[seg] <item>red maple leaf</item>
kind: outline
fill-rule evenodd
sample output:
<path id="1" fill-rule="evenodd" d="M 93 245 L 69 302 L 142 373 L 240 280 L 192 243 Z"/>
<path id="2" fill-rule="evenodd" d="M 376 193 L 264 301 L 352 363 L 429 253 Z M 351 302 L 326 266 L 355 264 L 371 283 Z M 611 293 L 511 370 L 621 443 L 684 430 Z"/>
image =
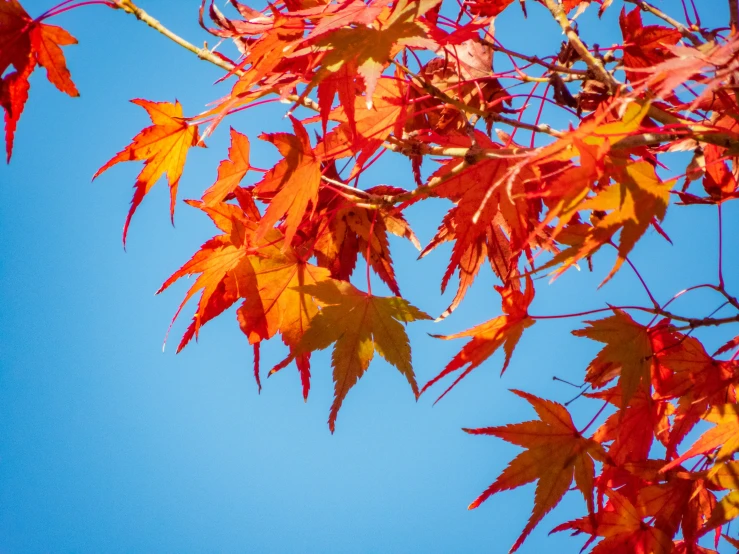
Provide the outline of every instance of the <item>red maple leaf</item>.
<path id="1" fill-rule="evenodd" d="M 17 70 L 0 78 L 0 106 L 4 107 L 7 161 L 11 159 L 15 129 L 28 97 L 29 84 L 28 79 L 37 63 L 46 69 L 48 80 L 61 91 L 71 96 L 80 96 L 73 82 L 60 46 L 76 44 L 76 38 L 60 27 L 43 23 L 39 20 L 31 18 L 16 0 L 1 0 L 0 5 L 0 77 L 11 65 Z"/>

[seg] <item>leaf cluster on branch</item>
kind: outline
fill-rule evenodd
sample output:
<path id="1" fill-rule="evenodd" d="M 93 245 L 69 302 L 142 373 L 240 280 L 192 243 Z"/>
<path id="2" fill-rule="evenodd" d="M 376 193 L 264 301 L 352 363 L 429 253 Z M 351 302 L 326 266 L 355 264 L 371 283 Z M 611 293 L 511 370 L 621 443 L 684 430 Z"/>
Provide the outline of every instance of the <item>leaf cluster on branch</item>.
<path id="1" fill-rule="evenodd" d="M 215 183 L 189 204 L 210 218 L 219 231 L 161 286 L 160 293 L 182 277 L 195 277 L 175 317 L 189 300 L 197 298 L 196 312 L 177 349 L 187 346 L 205 324 L 235 305 L 238 325 L 254 349 L 254 374 L 260 384 L 260 343 L 279 335 L 288 353 L 269 373 L 296 365 L 306 399 L 310 389 L 312 352 L 331 347 L 335 397 L 327 422 L 333 433 L 340 407 L 378 353 L 404 376 L 416 398 L 443 380 L 448 383 L 440 398 L 500 349 L 507 369 L 519 339 L 532 325 L 554 319 L 593 317 L 572 334 L 604 344 L 583 377 L 594 408 L 591 422 L 579 430 L 564 405 L 520 391 L 513 392 L 533 406 L 538 420 L 465 431 L 496 437 L 525 448 L 469 508 L 475 508 L 492 495 L 536 481 L 534 509 L 512 552 L 574 485 L 584 499 L 583 516 L 553 529 L 583 535 L 594 553 L 715 553 L 722 529 L 739 514 L 739 408 L 737 404 L 739 336 L 711 354 L 693 334 L 697 328 L 739 323 L 739 301 L 727 288 L 723 272 L 722 205 L 739 197 L 739 10 L 736 0 L 710 2 L 728 6 L 725 28 L 705 28 L 692 1 L 669 3 L 675 14 L 642 0 L 282 0 L 257 7 L 230 0 L 228 14 L 206 0 L 200 5 L 200 24 L 211 35 L 235 45 L 231 57 L 187 42 L 130 0 L 68 0 L 33 19 L 16 0 L 0 0 L 0 104 L 4 109 L 7 155 L 10 160 L 14 134 L 28 97 L 30 74 L 40 65 L 60 92 L 78 96 L 61 48 L 77 42 L 67 31 L 45 22 L 56 14 L 94 3 L 130 14 L 221 70 L 231 91 L 200 114 L 185 117 L 181 104 L 136 99 L 152 122 L 98 170 L 95 177 L 125 161 L 143 162 L 123 231 L 124 244 L 133 213 L 163 175 L 171 192 L 170 217 L 174 217 L 178 185 L 191 147 L 200 146 L 234 114 L 277 100 L 287 104 L 292 131 L 259 135 L 279 152 L 280 160 L 268 170 L 252 165 L 249 137 L 230 128 L 231 149 L 219 166 Z M 419 388 L 411 365 L 411 347 L 403 325 L 431 317 L 401 297 L 387 235 L 408 239 L 425 256 L 451 242 L 451 256 L 440 286 L 457 290 L 441 320 L 458 308 L 482 267 L 488 263 L 496 277 L 502 313 L 469 330 L 437 338 L 468 340 L 435 378 Z M 713 205 L 719 226 L 716 282 L 696 285 L 660 304 L 628 256 L 651 228 L 669 240 L 660 224 L 668 211 L 695 205 Z M 537 278 L 592 264 L 601 251 L 616 257 L 603 283 L 620 270 L 634 271 L 651 301 L 644 305 L 607 306 L 573 314 L 537 315 L 529 313 Z M 495 37 L 494 18 L 512 9 L 543 10 L 564 39 L 559 50 L 545 57 L 509 48 Z M 403 214 L 407 207 L 433 198 L 446 199 L 450 207 L 429 244 L 422 248 Z M 582 40 L 577 19 L 587 8 L 618 21 L 623 43 L 605 49 Z M 367 183 L 365 170 L 388 155 L 408 158 L 416 183 Z M 696 316 L 676 312 L 671 305 L 678 295 L 708 288 L 723 302 L 716 311 Z M 571 126 L 559 129 L 541 120 L 545 106 L 569 118 Z M 372 294 L 370 271 L 393 293 L 387 297 Z M 695 429 L 706 430 L 687 448 L 683 440 Z M 366 262 L 366 275 L 354 275 L 360 257 Z M 256 184 L 243 186 L 244 178 L 256 175 Z"/>

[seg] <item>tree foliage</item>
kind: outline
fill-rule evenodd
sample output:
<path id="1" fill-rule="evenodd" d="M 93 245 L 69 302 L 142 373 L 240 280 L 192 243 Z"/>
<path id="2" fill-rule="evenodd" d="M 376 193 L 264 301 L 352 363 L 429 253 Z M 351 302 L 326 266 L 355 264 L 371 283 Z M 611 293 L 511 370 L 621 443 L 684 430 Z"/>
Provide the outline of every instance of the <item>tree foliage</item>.
<path id="1" fill-rule="evenodd" d="M 583 516 L 553 529 L 583 535 L 592 553 L 715 553 L 722 530 L 739 514 L 739 414 L 735 387 L 739 381 L 739 337 L 732 337 L 730 324 L 739 322 L 739 300 L 727 289 L 723 271 L 722 205 L 739 197 L 739 5 L 729 0 L 725 27 L 704 28 L 693 2 L 671 2 L 667 8 L 639 0 L 473 0 L 283 0 L 255 7 L 229 0 L 228 13 L 203 0 L 199 20 L 205 31 L 236 46 L 230 56 L 186 42 L 129 0 L 65 1 L 34 18 L 15 0 L 0 0 L 0 104 L 4 109 L 6 152 L 10 161 L 15 130 L 28 99 L 29 77 L 39 65 L 59 91 L 78 96 L 61 49 L 77 42 L 66 30 L 46 22 L 58 13 L 98 3 L 132 15 L 200 57 L 221 68 L 231 91 L 198 115 L 186 116 L 179 102 L 132 100 L 147 111 L 152 123 L 98 170 L 95 177 L 124 161 L 144 162 L 124 226 L 124 242 L 133 215 L 152 187 L 165 175 L 171 192 L 170 217 L 174 217 L 178 185 L 190 149 L 202 144 L 234 114 L 276 100 L 287 103 L 292 132 L 266 132 L 258 137 L 274 146 L 281 159 L 271 168 L 261 169 L 250 158 L 250 138 L 232 128 L 230 149 L 218 167 L 216 182 L 189 204 L 210 218 L 218 231 L 161 286 L 160 293 L 182 277 L 195 277 L 176 315 L 194 297 L 198 305 L 178 349 L 185 347 L 207 322 L 235 306 L 238 325 L 254 349 L 254 376 L 260 384 L 259 346 L 278 335 L 287 348 L 287 357 L 269 372 L 296 365 L 306 399 L 310 389 L 312 352 L 330 347 L 336 396 L 327 421 L 333 433 L 342 402 L 368 369 L 376 352 L 403 374 L 416 397 L 433 388 L 442 396 L 500 349 L 507 369 L 519 339 L 532 325 L 570 318 L 589 318 L 572 334 L 604 345 L 583 373 L 594 417 L 578 429 L 565 405 L 520 391 L 512 391 L 533 406 L 538 420 L 465 431 L 498 437 L 524 449 L 470 506 L 475 508 L 495 494 L 537 481 L 533 511 L 512 552 L 574 485 L 584 499 Z M 468 340 L 433 380 L 417 385 L 405 324 L 431 317 L 401 296 L 387 235 L 408 239 L 424 255 L 451 241 L 451 256 L 440 286 L 457 290 L 441 320 L 458 308 L 483 265 L 491 264 L 502 313 L 468 330 L 438 338 Z M 716 277 L 658 302 L 629 256 L 650 229 L 670 240 L 660 225 L 669 210 L 688 210 L 709 204 L 718 221 Z M 545 316 L 529 313 L 538 279 L 596 263 L 609 267 L 604 284 L 618 271 L 634 271 L 651 302 Z M 495 17 L 512 9 L 544 11 L 564 38 L 559 50 L 545 57 L 508 48 L 495 37 Z M 403 214 L 407 207 L 436 197 L 450 205 L 430 243 L 422 248 Z M 606 49 L 583 41 L 576 22 L 584 10 L 596 10 L 603 21 L 617 21 L 623 42 Z M 370 183 L 364 172 L 379 159 L 392 155 L 408 158 L 416 183 Z M 702 288 L 713 292 L 723 304 L 708 314 L 685 314 L 672 309 L 676 297 Z M 700 327 L 728 328 L 725 345 L 711 355 L 693 333 Z M 544 110 L 562 112 L 573 123 L 562 130 L 541 120 Z M 372 294 L 370 271 L 390 289 L 391 297 Z M 354 274 L 360 257 L 366 262 L 366 275 Z M 256 174 L 255 185 L 243 186 L 244 178 Z M 508 68 L 495 71 L 493 60 Z"/>

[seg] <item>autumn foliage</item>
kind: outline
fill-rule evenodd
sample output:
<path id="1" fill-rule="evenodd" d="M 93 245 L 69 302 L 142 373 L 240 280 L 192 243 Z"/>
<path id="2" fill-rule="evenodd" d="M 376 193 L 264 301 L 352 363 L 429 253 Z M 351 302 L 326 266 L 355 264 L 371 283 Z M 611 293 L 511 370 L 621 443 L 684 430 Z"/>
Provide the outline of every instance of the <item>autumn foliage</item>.
<path id="1" fill-rule="evenodd" d="M 191 148 L 203 145 L 211 134 L 230 132 L 230 147 L 202 199 L 185 201 L 211 219 L 218 231 L 162 285 L 160 292 L 185 276 L 194 279 L 175 317 L 191 299 L 198 299 L 193 318 L 178 346 L 184 348 L 206 323 L 234 306 L 238 325 L 254 349 L 254 375 L 260 387 L 259 344 L 278 335 L 288 354 L 270 373 L 295 365 L 306 399 L 310 389 L 312 352 L 330 348 L 336 395 L 327 422 L 333 433 L 342 403 L 378 354 L 403 374 L 413 394 L 443 396 L 474 370 L 497 370 L 485 361 L 501 349 L 506 372 L 519 339 L 533 325 L 575 317 L 574 336 L 600 343 L 602 349 L 584 371 L 585 392 L 580 402 L 593 402 L 592 421 L 579 429 L 565 405 L 520 391 L 512 391 L 535 410 L 536 420 L 464 431 L 477 435 L 491 435 L 524 449 L 470 506 L 475 508 L 495 494 L 536 481 L 533 513 L 511 551 L 518 549 L 535 526 L 574 488 L 584 498 L 582 517 L 555 527 L 581 536 L 592 553 L 682 554 L 717 552 L 722 531 L 728 544 L 739 547 L 726 525 L 739 515 L 739 438 L 739 341 L 729 325 L 739 322 L 739 301 L 726 287 L 722 264 L 721 210 L 724 203 L 739 197 L 739 7 L 736 0 L 711 0 L 728 14 L 724 28 L 704 28 L 693 1 L 652 3 L 634 0 L 288 0 L 250 5 L 230 0 L 227 13 L 203 0 L 199 19 L 205 31 L 236 46 L 228 55 L 195 46 L 170 32 L 130 0 L 66 1 L 34 19 L 16 0 L 0 0 L 0 104 L 4 109 L 7 156 L 11 157 L 15 132 L 28 98 L 30 74 L 40 65 L 60 92 L 78 96 L 61 48 L 77 43 L 67 31 L 46 22 L 55 15 L 86 4 L 101 4 L 133 15 L 221 69 L 231 91 L 199 114 L 176 103 L 135 99 L 152 122 L 97 171 L 95 178 L 123 162 L 143 162 L 124 227 L 124 244 L 133 214 L 154 185 L 165 175 L 171 193 L 170 218 L 174 217 L 178 186 Z M 391 256 L 389 234 L 407 239 L 425 256 L 449 241 L 452 252 L 440 286 L 457 292 L 441 320 L 457 309 L 484 264 L 494 272 L 501 312 L 471 329 L 437 338 L 466 340 L 456 355 L 426 384 L 416 382 L 405 324 L 432 317 L 402 297 Z M 709 204 L 719 223 L 717 277 L 658 303 L 628 256 L 649 230 L 670 240 L 660 225 L 668 210 L 688 210 Z M 636 273 L 650 301 L 644 305 L 602 306 L 583 313 L 541 316 L 529 312 L 539 278 L 601 266 L 606 284 L 618 270 Z M 563 38 L 560 49 L 546 57 L 509 49 L 495 37 L 495 19 L 504 9 L 544 12 Z M 293 131 L 261 134 L 281 155 L 274 167 L 260 170 L 250 159 L 250 138 L 226 124 L 232 114 L 275 100 L 284 101 Z M 449 208 L 430 243 L 422 247 L 402 212 L 431 198 L 445 199 Z M 623 42 L 608 49 L 581 40 L 576 21 L 586 9 L 617 23 Z M 366 183 L 365 169 L 387 155 L 407 158 L 416 183 Z M 673 310 L 672 300 L 699 288 L 714 292 L 724 310 L 688 316 Z M 694 335 L 696 329 L 710 326 L 726 332 L 725 345 L 711 354 Z M 542 107 L 563 112 L 574 123 L 559 129 L 542 121 Z M 393 296 L 377 296 L 371 291 L 370 270 L 385 284 Z M 367 275 L 354 273 L 361 257 L 366 263 Z"/>

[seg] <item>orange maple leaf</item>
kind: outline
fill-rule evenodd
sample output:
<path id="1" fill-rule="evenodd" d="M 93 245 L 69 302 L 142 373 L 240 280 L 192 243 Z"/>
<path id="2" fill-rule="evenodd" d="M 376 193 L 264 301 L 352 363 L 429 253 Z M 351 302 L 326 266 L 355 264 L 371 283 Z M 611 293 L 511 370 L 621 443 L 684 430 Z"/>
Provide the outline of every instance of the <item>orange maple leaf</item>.
<path id="1" fill-rule="evenodd" d="M 636 506 L 625 496 L 613 490 L 606 491 L 609 500 L 605 507 L 592 517 L 572 521 L 555 527 L 552 532 L 571 530 L 578 532 L 587 532 L 593 536 L 586 545 L 599 536 L 605 538 L 591 552 L 591 554 L 672 554 L 674 545 L 672 539 L 664 532 L 657 528 L 646 524 L 643 519 L 647 516 L 643 507 Z"/>
<path id="2" fill-rule="evenodd" d="M 651 385 L 651 370 L 654 352 L 650 336 L 649 328 L 638 323 L 625 312 L 614 308 L 614 315 L 600 320 L 586 321 L 591 327 L 573 331 L 573 335 L 592 339 L 606 344 L 587 368 L 586 380 L 596 388 L 603 386 L 618 376 L 621 393 L 621 408 L 626 408 L 639 387 L 644 386 L 648 391 Z"/>
<path id="3" fill-rule="evenodd" d="M 280 333 L 282 341 L 290 350 L 289 356 L 270 371 L 270 375 L 289 364 L 294 359 L 300 375 L 303 397 L 307 399 L 310 387 L 310 352 L 298 351 L 298 347 L 312 320 L 318 312 L 318 303 L 303 287 L 330 279 L 330 272 L 326 269 L 308 263 L 296 252 L 283 244 L 281 232 L 271 229 L 256 254 L 250 258 L 254 271 L 255 280 L 253 292 L 245 295 L 244 301 L 237 311 L 239 325 L 251 344 L 257 344 Z M 280 235 L 280 240 L 270 240 L 270 234 Z"/>
<path id="4" fill-rule="evenodd" d="M 584 438 L 575 426 L 566 408 L 559 403 L 542 399 L 525 392 L 514 390 L 515 394 L 527 400 L 534 408 L 539 416 L 539 420 L 501 426 L 475 429 L 464 429 L 467 433 L 479 435 L 491 435 L 528 449 L 514 458 L 492 485 L 470 504 L 469 509 L 476 508 L 495 493 L 516 488 L 537 480 L 535 505 L 529 521 L 510 551 L 515 552 L 544 516 L 557 505 L 568 490 L 573 480 L 585 499 L 590 513 L 594 511 L 593 491 L 594 487 L 594 460 L 603 461 L 606 456 L 600 444 L 591 439 Z"/>
<path id="5" fill-rule="evenodd" d="M 154 102 L 134 98 L 133 103 L 145 109 L 154 124 L 144 129 L 134 137 L 132 143 L 101 167 L 93 176 L 93 180 L 115 164 L 127 161 L 144 161 L 144 167 L 138 176 L 134 186 L 135 190 L 130 209 L 125 222 L 123 232 L 124 247 L 128 230 L 132 216 L 144 197 L 165 172 L 170 188 L 170 217 L 173 222 L 177 190 L 189 148 L 199 143 L 198 126 L 190 125 L 183 115 L 180 103 Z"/>
<path id="6" fill-rule="evenodd" d="M 368 108 L 372 107 L 375 88 L 382 73 L 389 63 L 404 47 L 411 46 L 435 50 L 437 46 L 435 41 L 428 37 L 428 29 L 419 19 L 424 13 L 438 4 L 441 0 L 428 0 L 421 2 L 402 0 L 394 5 L 392 12 L 373 18 L 373 24 L 339 28 L 309 41 L 308 50 L 326 52 L 321 61 L 321 66 L 308 86 L 309 90 L 333 73 L 337 72 L 346 64 L 350 64 L 364 80 L 366 93 L 365 100 Z M 301 50 L 295 54 L 302 54 Z"/>
<path id="7" fill-rule="evenodd" d="M 71 79 L 71 74 L 66 66 L 66 62 L 60 46 L 77 44 L 77 40 L 63 28 L 51 25 L 37 23 L 32 26 L 30 33 L 32 48 L 38 63 L 46 69 L 48 80 L 61 91 L 71 96 L 79 96 L 79 92 Z"/>
<path id="8" fill-rule="evenodd" d="M 231 128 L 230 130 L 231 142 L 229 149 L 229 159 L 221 161 L 218 168 L 218 174 L 216 182 L 203 194 L 203 200 L 207 206 L 211 206 L 220 202 L 236 189 L 241 181 L 246 175 L 250 168 L 249 158 L 250 146 L 249 140 L 246 136 Z"/>
<path id="9" fill-rule="evenodd" d="M 698 475 L 680 471 L 669 475 L 664 483 L 652 483 L 638 490 L 635 506 L 638 512 L 649 518 L 653 518 L 654 526 L 672 538 L 681 527 L 684 541 L 696 547 L 699 537 L 699 530 L 715 508 L 716 502 L 714 494 L 706 488 L 707 481 Z"/>
<path id="10" fill-rule="evenodd" d="M 374 154 L 392 133 L 401 138 L 408 111 L 406 95 L 407 87 L 401 79 L 389 78 L 382 78 L 377 81 L 373 105 L 368 107 L 364 97 L 356 97 L 352 111 L 342 106 L 330 112 L 329 119 L 340 122 L 338 126 L 328 133 L 316 149 L 325 158 L 340 158 L 352 156 L 356 157 L 355 165 L 348 179 L 353 178 L 359 170 Z"/>
<path id="11" fill-rule="evenodd" d="M 195 314 L 178 347 L 177 352 L 183 349 L 193 337 L 197 338 L 201 326 L 227 309 L 239 299 L 254 291 L 255 287 L 255 274 L 248 256 L 251 246 L 259 215 L 249 195 L 239 190 L 237 196 L 240 205 L 220 203 L 211 207 L 202 202 L 186 201 L 191 205 L 204 211 L 223 233 L 206 241 L 190 260 L 168 278 L 156 293 L 159 294 L 181 278 L 198 275 L 194 281 L 174 316 L 172 322 L 176 320 L 184 306 L 196 294 L 202 290 Z M 278 240 L 282 237 L 277 230 L 267 240 Z"/>
<path id="12" fill-rule="evenodd" d="M 677 181 L 673 180 L 664 182 L 659 179 L 653 166 L 644 160 L 634 161 L 629 160 L 622 166 L 613 166 L 615 183 L 602 190 L 595 196 L 584 201 L 579 205 L 578 210 L 588 210 L 605 215 L 592 218 L 594 223 L 584 235 L 582 241 L 568 247 L 543 266 L 539 270 L 556 265 L 562 264 L 554 273 L 559 274 L 582 259 L 591 256 L 605 244 L 613 243 L 615 235 L 620 231 L 617 248 L 617 258 L 610 272 L 603 281 L 604 284 L 618 271 L 637 242 L 654 222 L 664 218 L 669 202 L 669 192 Z"/>
<path id="13" fill-rule="evenodd" d="M 438 398 L 437 402 L 442 398 L 465 377 L 502 346 L 505 353 L 505 360 L 501 370 L 501 374 L 506 370 L 514 350 L 524 330 L 534 324 L 534 320 L 529 316 L 527 310 L 534 296 L 534 288 L 531 279 L 527 275 L 526 280 L 526 291 L 521 291 L 510 287 L 496 287 L 502 298 L 502 306 L 504 314 L 466 331 L 448 336 L 431 335 L 446 340 L 467 337 L 472 338 L 441 372 L 424 386 L 421 393 L 441 379 L 453 372 L 465 368 L 456 379 Z"/>
<path id="14" fill-rule="evenodd" d="M 739 449 L 739 407 L 735 404 L 720 404 L 712 407 L 702 418 L 707 421 L 716 425 L 707 431 L 682 455 L 668 463 L 662 468 L 663 472 L 678 466 L 684 461 L 694 456 L 707 453 L 717 449 L 716 453 L 712 459 L 717 463 L 726 460 Z"/>
<path id="15" fill-rule="evenodd" d="M 244 189 L 236 187 L 233 191 L 240 205 L 221 202 L 210 206 L 203 202 L 187 201 L 192 205 L 204 211 L 223 233 L 207 241 L 196 254 L 164 283 L 158 292 L 162 292 L 181 277 L 198 275 L 174 316 L 174 321 L 186 303 L 197 293 L 201 292 L 196 312 L 178 347 L 178 353 L 198 333 L 202 325 L 223 312 L 241 299 L 242 303 L 236 313 L 239 325 L 251 344 L 255 346 L 255 376 L 260 387 L 257 347 L 260 343 L 279 333 L 291 352 L 286 362 L 295 359 L 300 373 L 304 397 L 308 395 L 310 371 L 308 354 L 295 355 L 294 350 L 319 308 L 311 296 L 298 288 L 303 285 L 313 284 L 330 277 L 329 270 L 306 263 L 292 248 L 284 248 L 284 236 L 278 229 L 271 229 L 259 240 L 256 235 L 259 225 L 259 213 L 249 193 Z M 287 364 L 278 364 L 277 369 Z"/>
<path id="16" fill-rule="evenodd" d="M 335 342 L 332 358 L 333 376 L 335 384 L 335 398 L 331 408 L 328 422 L 330 430 L 334 433 L 336 417 L 344 399 L 349 391 L 358 381 L 367 369 L 376 351 L 388 362 L 397 368 L 408 381 L 416 397 L 419 393 L 411 363 L 411 348 L 402 323 L 432 318 L 400 297 L 379 297 L 360 291 L 346 281 L 326 280 L 316 284 L 299 287 L 301 292 L 314 296 L 323 306 L 318 314 L 312 320 L 297 349 L 298 353 L 307 353 L 326 348 Z"/>
<path id="17" fill-rule="evenodd" d="M 290 115 L 295 134 L 280 133 L 261 135 L 262 139 L 272 143 L 280 152 L 284 158 L 267 172 L 262 180 L 255 185 L 255 195 L 258 199 L 268 201 L 269 205 L 261 221 L 258 236 L 262 236 L 278 222 L 281 218 L 285 217 L 285 246 L 290 246 L 293 238 L 310 204 L 315 209 L 321 178 L 321 160 L 311 147 L 309 135 L 300 121 Z"/>
<path id="18" fill-rule="evenodd" d="M 700 530 L 700 534 L 702 535 L 733 520 L 739 516 L 739 490 L 732 490 L 722 498 L 717 504 L 705 524 Z"/>

